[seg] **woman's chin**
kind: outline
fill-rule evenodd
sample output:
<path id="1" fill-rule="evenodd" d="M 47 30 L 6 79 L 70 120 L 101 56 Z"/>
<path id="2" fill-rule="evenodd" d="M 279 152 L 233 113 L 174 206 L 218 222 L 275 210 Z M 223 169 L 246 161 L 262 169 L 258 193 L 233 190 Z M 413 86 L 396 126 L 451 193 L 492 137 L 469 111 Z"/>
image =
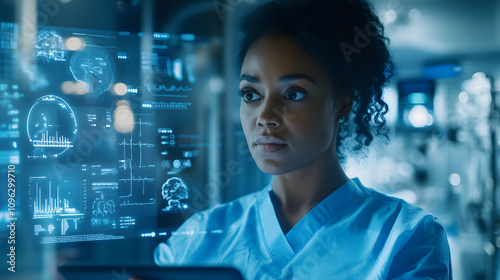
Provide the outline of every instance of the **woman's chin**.
<path id="1" fill-rule="evenodd" d="M 270 175 L 281 175 L 293 171 L 293 168 L 292 168 L 285 163 L 273 160 L 267 159 L 263 159 L 265 160 L 257 160 L 256 162 L 259 169 L 264 173 Z"/>

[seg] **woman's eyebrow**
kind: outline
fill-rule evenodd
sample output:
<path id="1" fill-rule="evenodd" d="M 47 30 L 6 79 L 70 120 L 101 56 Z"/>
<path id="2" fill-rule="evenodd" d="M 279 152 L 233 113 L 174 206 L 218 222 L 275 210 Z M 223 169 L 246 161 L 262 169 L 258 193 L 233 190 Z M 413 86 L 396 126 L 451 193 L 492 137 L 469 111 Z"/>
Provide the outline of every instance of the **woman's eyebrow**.
<path id="1" fill-rule="evenodd" d="M 240 77 L 240 82 L 244 80 L 248 81 L 252 83 L 258 83 L 259 81 L 259 79 L 255 77 L 245 74 L 242 74 L 241 79 Z"/>
<path id="2" fill-rule="evenodd" d="M 293 80 L 301 79 L 305 79 L 316 85 L 317 85 L 316 81 L 311 77 L 307 75 L 302 73 L 297 73 L 299 74 L 292 74 L 281 77 L 279 81 L 281 82 L 285 82 Z"/>
<path id="3" fill-rule="evenodd" d="M 284 76 L 279 79 L 279 82 L 284 82 L 301 79 L 305 79 L 316 85 L 317 84 L 315 80 L 311 77 L 305 74 L 301 73 L 296 73 L 298 74 L 292 74 Z M 248 81 L 252 83 L 259 83 L 259 79 L 256 77 L 245 74 L 242 74 L 241 79 L 240 77 L 240 82 L 244 80 Z"/>

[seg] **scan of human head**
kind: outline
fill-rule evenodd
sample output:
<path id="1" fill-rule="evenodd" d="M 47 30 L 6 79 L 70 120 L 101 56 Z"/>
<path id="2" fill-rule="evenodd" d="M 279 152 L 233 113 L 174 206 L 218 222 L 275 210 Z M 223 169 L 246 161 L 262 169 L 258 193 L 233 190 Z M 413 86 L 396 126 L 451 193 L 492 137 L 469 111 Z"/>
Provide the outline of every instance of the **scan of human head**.
<path id="1" fill-rule="evenodd" d="M 172 177 L 167 180 L 162 186 L 162 195 L 163 199 L 167 201 L 167 206 L 161 210 L 166 211 L 173 211 L 185 209 L 189 208 L 188 204 L 181 201 L 188 199 L 189 195 L 188 194 L 188 188 L 185 184 L 181 178 L 176 177 Z"/>

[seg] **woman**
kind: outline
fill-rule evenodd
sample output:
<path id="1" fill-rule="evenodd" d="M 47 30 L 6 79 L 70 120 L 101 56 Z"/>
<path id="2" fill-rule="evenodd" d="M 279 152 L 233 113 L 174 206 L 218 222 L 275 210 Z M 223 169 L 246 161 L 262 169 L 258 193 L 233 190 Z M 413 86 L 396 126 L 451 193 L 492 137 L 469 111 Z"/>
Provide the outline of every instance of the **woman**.
<path id="1" fill-rule="evenodd" d="M 270 2 L 251 14 L 244 25 L 245 36 L 241 48 L 240 94 L 242 98 L 240 112 L 241 122 L 251 153 L 259 168 L 265 173 L 274 175 L 272 183 L 260 191 L 194 215 L 186 221 L 167 243 L 161 243 L 154 252 L 157 265 L 212 265 L 235 266 L 249 279 L 452 279 L 449 249 L 444 228 L 432 215 L 401 200 L 386 196 L 365 187 L 356 179 L 350 180 L 341 168 L 340 161 L 346 153 L 357 153 L 370 143 L 376 135 L 386 136 L 385 117 L 387 105 L 381 98 L 383 85 L 387 82 L 392 66 L 381 24 L 369 5 L 363 0 L 344 1 L 313 0 L 282 3 Z"/>

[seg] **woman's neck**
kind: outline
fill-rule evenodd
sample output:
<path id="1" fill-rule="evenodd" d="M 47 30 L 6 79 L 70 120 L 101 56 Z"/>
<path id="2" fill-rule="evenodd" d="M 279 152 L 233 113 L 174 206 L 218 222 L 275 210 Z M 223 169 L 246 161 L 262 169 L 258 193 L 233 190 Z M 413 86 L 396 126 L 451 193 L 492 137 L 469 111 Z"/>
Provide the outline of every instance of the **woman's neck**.
<path id="1" fill-rule="evenodd" d="M 273 191 L 279 199 L 281 203 L 281 211 L 288 224 L 293 227 L 310 210 L 317 204 L 349 180 L 342 169 L 335 153 L 329 149 L 321 156 L 306 166 L 290 173 L 275 176 L 272 183 Z"/>

